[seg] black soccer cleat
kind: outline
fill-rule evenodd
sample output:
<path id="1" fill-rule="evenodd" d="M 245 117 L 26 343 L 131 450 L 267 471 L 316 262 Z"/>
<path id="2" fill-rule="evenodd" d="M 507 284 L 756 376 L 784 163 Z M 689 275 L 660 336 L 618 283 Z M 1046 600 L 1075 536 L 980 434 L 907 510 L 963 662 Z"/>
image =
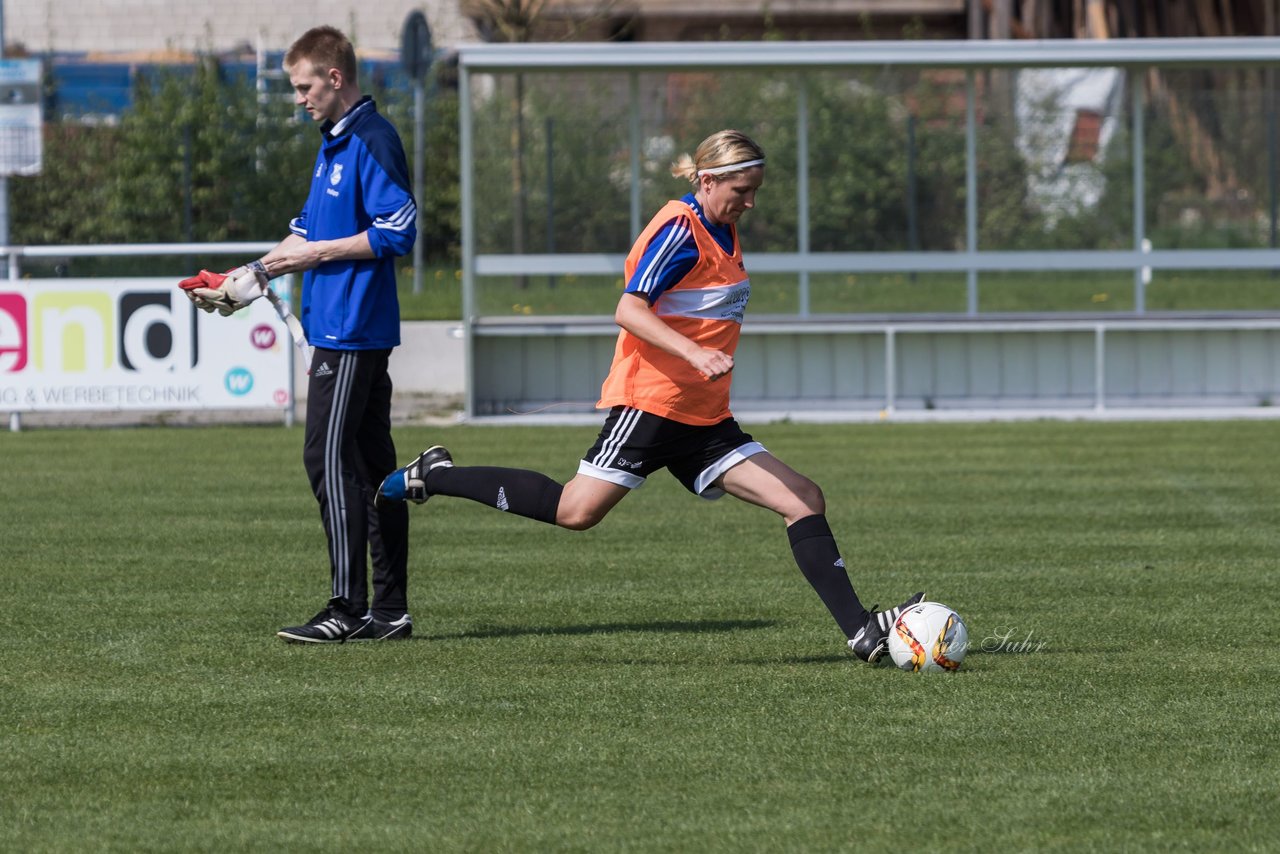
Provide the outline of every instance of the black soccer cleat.
<path id="1" fill-rule="evenodd" d="M 439 467 L 453 467 L 453 462 L 450 452 L 442 446 L 437 445 L 429 448 L 408 465 L 393 472 L 384 479 L 375 497 L 375 507 L 383 509 L 395 502 L 411 501 L 418 504 L 425 503 L 429 497 L 425 483 L 427 473 L 432 469 Z"/>
<path id="2" fill-rule="evenodd" d="M 282 628 L 276 635 L 289 643 L 344 643 L 366 628 L 373 618 L 368 615 L 357 617 L 347 613 L 337 606 L 337 600 L 331 600 L 322 611 L 305 624 L 299 626 Z"/>
<path id="3" fill-rule="evenodd" d="M 393 640 L 406 640 L 412 636 L 412 619 L 407 613 L 395 620 L 385 621 L 373 617 L 354 633 L 347 638 L 347 642 L 359 642 Z"/>
<path id="4" fill-rule="evenodd" d="M 853 638 L 849 639 L 848 646 L 858 658 L 869 663 L 874 663 L 879 660 L 887 649 L 889 634 L 899 615 L 905 610 L 925 599 L 925 592 L 918 592 L 900 605 L 883 611 L 870 611 L 863 626 Z"/>

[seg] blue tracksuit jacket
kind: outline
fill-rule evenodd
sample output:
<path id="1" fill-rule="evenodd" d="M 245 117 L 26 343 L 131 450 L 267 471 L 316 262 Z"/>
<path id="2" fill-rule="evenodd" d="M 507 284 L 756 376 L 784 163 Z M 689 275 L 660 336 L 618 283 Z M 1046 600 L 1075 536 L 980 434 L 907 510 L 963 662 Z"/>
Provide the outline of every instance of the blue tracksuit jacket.
<path id="1" fill-rule="evenodd" d="M 394 258 L 409 253 L 416 237 L 416 211 L 403 146 L 394 126 L 377 112 L 375 103 L 367 95 L 336 124 L 326 122 L 322 127 L 323 141 L 316 159 L 309 195 L 300 215 L 290 222 L 290 231 L 309 240 L 343 239 L 366 231 L 376 258 L 327 262 L 304 274 L 300 319 L 313 346 L 339 350 L 372 350 L 392 348 L 400 344 L 400 324 Z"/>

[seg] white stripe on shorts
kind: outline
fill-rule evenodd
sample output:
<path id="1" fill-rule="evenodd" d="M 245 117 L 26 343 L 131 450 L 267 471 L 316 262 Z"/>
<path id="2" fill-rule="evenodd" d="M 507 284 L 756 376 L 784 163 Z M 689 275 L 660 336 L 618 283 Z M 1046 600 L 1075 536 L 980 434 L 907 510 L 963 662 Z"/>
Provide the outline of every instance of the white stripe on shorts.
<path id="1" fill-rule="evenodd" d="M 601 468 L 607 468 L 614 457 L 629 438 L 642 414 L 640 410 L 625 406 L 610 434 L 601 445 L 601 451 L 590 461 L 594 465 Z"/>
<path id="2" fill-rule="evenodd" d="M 615 469 L 598 466 L 585 460 L 580 460 L 577 473 L 581 475 L 612 483 L 632 489 L 645 485 L 645 478 L 633 473 Z"/>

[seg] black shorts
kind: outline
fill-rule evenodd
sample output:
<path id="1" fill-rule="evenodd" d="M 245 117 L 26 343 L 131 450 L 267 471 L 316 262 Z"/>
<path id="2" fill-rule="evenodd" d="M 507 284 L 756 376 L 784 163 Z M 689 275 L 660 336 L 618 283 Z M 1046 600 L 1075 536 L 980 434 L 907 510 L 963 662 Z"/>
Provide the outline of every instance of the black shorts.
<path id="1" fill-rule="evenodd" d="M 768 451 L 743 431 L 732 417 L 710 426 L 688 425 L 628 407 L 615 406 L 611 411 L 595 443 L 579 464 L 577 473 L 631 488 L 642 486 L 649 474 L 666 467 L 690 492 L 708 499 L 720 498 L 725 492 L 710 485 L 732 467 L 753 455 Z"/>

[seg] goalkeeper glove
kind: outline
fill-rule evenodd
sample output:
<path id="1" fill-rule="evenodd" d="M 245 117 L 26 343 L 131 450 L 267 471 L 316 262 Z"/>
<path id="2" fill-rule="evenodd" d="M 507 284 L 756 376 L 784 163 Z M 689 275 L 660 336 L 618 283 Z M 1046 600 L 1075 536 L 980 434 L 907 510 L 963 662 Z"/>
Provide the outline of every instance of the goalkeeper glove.
<path id="1" fill-rule="evenodd" d="M 257 260 L 222 274 L 203 270 L 195 276 L 182 280 L 178 285 L 196 306 L 207 312 L 217 311 L 224 316 L 229 316 L 264 295 L 268 289 L 269 277 L 262 262 Z"/>

